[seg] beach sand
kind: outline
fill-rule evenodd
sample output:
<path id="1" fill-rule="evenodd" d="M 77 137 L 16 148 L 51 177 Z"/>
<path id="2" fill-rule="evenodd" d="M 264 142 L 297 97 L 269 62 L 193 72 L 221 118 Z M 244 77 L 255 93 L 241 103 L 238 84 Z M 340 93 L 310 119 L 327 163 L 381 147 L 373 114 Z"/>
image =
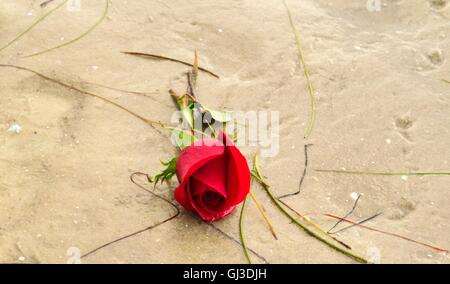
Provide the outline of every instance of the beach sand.
<path id="1" fill-rule="evenodd" d="M 302 44 L 316 99 L 316 123 L 309 139 L 303 139 L 310 108 L 306 79 L 297 56 L 294 37 L 283 2 L 278 0 L 154 1 L 111 1 L 106 19 L 88 35 L 75 43 L 42 55 L 28 58 L 24 56 L 70 40 L 89 28 L 101 15 L 106 1 L 83 1 L 80 11 L 68 11 L 66 7 L 59 9 L 19 40 L 0 52 L 0 63 L 24 66 L 114 101 L 146 118 L 169 122 L 174 108 L 167 90 L 185 91 L 187 67 L 173 62 L 146 59 L 119 53 L 124 50 L 160 54 L 192 62 L 194 49 L 199 49 L 201 65 L 220 75 L 220 80 L 201 72 L 198 95 L 202 102 L 215 109 L 280 111 L 279 153 L 274 157 L 260 159 L 261 168 L 275 195 L 297 191 L 304 164 L 303 146 L 309 143 L 309 167 L 300 194 L 284 200 L 327 230 L 336 222 L 317 213 L 330 213 L 343 216 L 351 209 L 355 193 L 364 193 L 350 219 L 357 220 L 383 212 L 365 225 L 396 233 L 444 248 L 450 248 L 450 176 L 369 176 L 317 172 L 313 169 L 363 170 L 387 172 L 450 171 L 450 86 L 441 79 L 450 79 L 448 52 L 450 48 L 450 1 L 400 0 L 383 0 L 378 10 L 368 9 L 365 0 L 287 1 Z M 46 81 L 28 72 L 0 66 L 0 262 L 43 263 L 65 263 L 103 244 L 155 224 L 175 214 L 173 207 L 131 183 L 128 176 L 135 171 L 155 174 L 161 169 L 160 160 L 167 160 L 177 153 L 164 130 L 156 130 L 115 106 Z M 181 216 L 160 226 L 107 246 L 81 259 L 83 263 L 244 263 L 246 259 L 239 241 L 239 206 L 233 214 L 211 226 L 202 222 L 193 214 L 182 211 Z M 249 200 L 244 218 L 244 234 L 254 263 L 354 263 L 350 259 L 332 250 L 300 230 L 276 209 L 258 184 L 252 184 L 252 190 L 263 205 L 279 239 L 275 241 L 253 203 Z M 450 263 L 448 254 L 394 237 L 355 227 L 334 235 L 351 246 L 356 254 L 384 263 Z M 55 1 L 41 9 L 40 1 L 2 0 L 0 4 L 0 45 L 7 43 L 39 17 L 57 5 Z M 133 91 L 149 92 L 147 97 L 110 90 L 87 82 Z M 158 192 L 170 198 L 176 184 L 157 186 Z M 244 146 L 243 151 L 250 158 L 257 148 Z M 142 177 L 139 182 L 152 189 Z"/>

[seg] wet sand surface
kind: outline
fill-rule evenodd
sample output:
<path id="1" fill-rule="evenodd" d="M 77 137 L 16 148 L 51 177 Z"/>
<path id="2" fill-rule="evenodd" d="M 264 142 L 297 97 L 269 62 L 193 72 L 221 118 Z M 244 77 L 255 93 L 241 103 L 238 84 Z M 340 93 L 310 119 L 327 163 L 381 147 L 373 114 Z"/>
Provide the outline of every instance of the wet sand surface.
<path id="1" fill-rule="evenodd" d="M 450 247 L 450 176 L 369 176 L 322 173 L 313 169 L 337 169 L 379 171 L 450 171 L 450 86 L 441 79 L 449 79 L 450 5 L 447 1 L 383 1 L 379 11 L 369 11 L 363 0 L 287 1 L 300 36 L 315 91 L 318 118 L 310 139 L 304 140 L 303 135 L 309 112 L 309 101 L 305 77 L 298 61 L 293 34 L 282 1 L 235 0 L 199 1 L 111 1 L 107 17 L 93 32 L 75 43 L 42 55 L 28 58 L 24 56 L 67 41 L 83 32 L 101 16 L 106 1 L 82 1 L 81 11 L 70 12 L 63 6 L 19 40 L 0 53 L 0 63 L 24 66 L 112 100 L 149 119 L 169 121 L 174 109 L 168 89 L 185 90 L 187 67 L 172 62 L 143 59 L 120 53 L 125 50 L 157 53 L 191 62 L 194 48 L 199 50 L 201 65 L 220 75 L 220 79 L 201 73 L 198 97 L 207 105 L 216 109 L 280 111 L 279 153 L 274 157 L 261 159 L 261 168 L 276 195 L 297 191 L 304 164 L 303 144 L 309 143 L 309 168 L 299 195 L 284 200 L 302 213 L 332 213 L 343 217 L 352 207 L 352 193 L 364 193 L 352 217 L 354 221 L 383 211 L 380 216 L 365 224 L 446 248 Z M 0 67 L 0 262 L 65 263 L 69 260 L 68 248 L 76 247 L 83 254 L 103 244 L 159 222 L 174 214 L 172 206 L 131 184 L 130 173 L 140 171 L 155 174 L 162 168 L 158 161 L 170 159 L 177 152 L 169 140 L 169 133 L 152 128 L 122 110 L 95 98 L 85 96 L 44 80 L 29 72 Z M 181 216 L 156 228 L 115 243 L 80 260 L 86 263 L 246 263 L 241 245 L 184 210 Z M 265 193 L 256 183 L 251 188 L 262 203 L 278 235 L 278 240 L 274 240 L 253 203 L 249 200 L 244 222 L 245 236 L 255 262 L 286 263 L 350 263 L 354 262 L 306 235 L 276 210 Z M 449 255 L 416 244 L 360 228 L 352 228 L 335 236 L 352 246 L 354 252 L 366 257 L 379 253 L 382 263 L 450 263 Z M 51 2 L 44 10 L 38 5 L 44 1 L 2 0 L 0 4 L 0 46 L 10 40 L 56 4 Z M 233 214 L 213 225 L 239 241 L 238 209 Z M 149 92 L 147 97 L 110 90 L 82 82 L 89 82 L 127 90 Z M 316 214 L 310 218 L 327 229 L 336 221 Z M 157 191 L 171 198 L 175 183 L 158 186 Z M 246 146 L 243 150 L 249 158 L 257 149 Z M 139 182 L 151 189 L 143 178 Z"/>

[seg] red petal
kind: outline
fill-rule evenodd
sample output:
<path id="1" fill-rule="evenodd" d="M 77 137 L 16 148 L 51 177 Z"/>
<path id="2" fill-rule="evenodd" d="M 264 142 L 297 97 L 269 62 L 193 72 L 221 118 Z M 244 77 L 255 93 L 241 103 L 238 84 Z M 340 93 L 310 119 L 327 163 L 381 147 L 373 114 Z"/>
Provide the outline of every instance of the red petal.
<path id="1" fill-rule="evenodd" d="M 221 195 L 225 198 L 227 198 L 226 186 L 227 178 L 227 159 L 225 155 L 220 156 L 210 161 L 194 173 L 192 177 L 201 182 L 211 189 L 215 191 Z M 195 195 L 194 191 L 192 195 Z"/>
<path id="2" fill-rule="evenodd" d="M 204 203 L 201 197 L 195 197 L 191 195 L 190 194 L 190 198 L 193 200 L 192 205 L 194 207 L 194 211 L 198 214 L 201 219 L 207 222 L 212 222 L 216 220 L 220 219 L 226 216 L 232 212 L 234 210 L 235 206 L 233 206 L 229 207 L 224 210 L 220 209 L 217 211 L 215 211 L 210 208 L 205 204 Z"/>
<path id="3" fill-rule="evenodd" d="M 194 209 L 192 205 L 191 204 L 190 198 L 188 192 L 190 190 L 189 185 L 189 183 L 188 183 L 178 186 L 175 191 L 174 196 L 178 203 L 179 203 L 188 211 L 194 211 Z"/>
<path id="4" fill-rule="evenodd" d="M 215 214 L 221 211 L 221 207 L 226 201 L 224 197 L 219 193 L 211 189 L 203 183 L 195 179 L 191 179 L 190 183 L 190 187 L 191 191 L 189 192 L 192 200 L 193 200 L 192 205 L 197 209 L 203 210 L 209 212 L 208 214 Z"/>
<path id="5" fill-rule="evenodd" d="M 250 172 L 246 158 L 242 154 L 239 150 L 233 143 L 229 137 L 224 133 L 220 131 L 219 135 L 223 140 L 224 145 L 226 145 L 225 149 L 225 153 L 228 158 L 227 192 L 228 197 L 227 200 L 227 206 L 234 206 L 242 202 L 245 198 L 249 192 L 250 188 Z"/>
<path id="6" fill-rule="evenodd" d="M 196 142 L 192 145 L 184 149 L 179 156 L 177 161 L 176 168 L 176 173 L 180 184 L 184 182 L 197 170 L 208 162 L 224 153 L 224 148 L 223 144 L 219 141 L 214 139 L 204 139 Z M 211 146 L 205 146 L 207 145 L 213 145 Z"/>
<path id="7" fill-rule="evenodd" d="M 189 193 L 189 184 L 188 182 L 191 175 L 197 170 L 213 159 L 224 154 L 224 146 L 220 141 L 213 139 L 204 139 L 196 142 L 183 150 L 177 160 L 176 169 L 177 177 L 180 183 L 179 187 L 175 191 L 174 197 L 187 211 L 194 211 L 194 207 L 192 205 L 192 200 Z M 211 145 L 213 146 L 206 146 Z"/>

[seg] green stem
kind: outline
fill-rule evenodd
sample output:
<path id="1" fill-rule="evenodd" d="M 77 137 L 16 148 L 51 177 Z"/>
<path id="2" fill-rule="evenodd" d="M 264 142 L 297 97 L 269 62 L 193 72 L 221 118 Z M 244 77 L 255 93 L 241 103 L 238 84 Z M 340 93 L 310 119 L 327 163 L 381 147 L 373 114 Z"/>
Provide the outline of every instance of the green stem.
<path id="1" fill-rule="evenodd" d="M 241 241 L 242 246 L 246 257 L 249 264 L 252 264 L 252 261 L 248 250 L 245 241 L 243 231 L 243 219 L 244 211 L 247 199 L 247 197 L 246 197 L 243 202 L 242 204 L 239 221 L 239 233 Z"/>
<path id="2" fill-rule="evenodd" d="M 304 230 L 308 234 L 313 237 L 330 247 L 336 251 L 341 253 L 348 257 L 349 257 L 356 261 L 360 263 L 370 263 L 365 259 L 352 253 L 337 246 L 323 238 L 302 224 L 295 218 L 291 215 L 283 208 L 279 202 L 271 192 L 268 185 L 258 177 L 253 174 L 255 178 L 259 181 L 261 185 L 277 208 L 287 217 L 300 228 Z"/>
<path id="3" fill-rule="evenodd" d="M 260 184 L 266 192 L 272 201 L 281 212 L 300 228 L 306 232 L 306 233 L 320 241 L 336 251 L 341 253 L 348 257 L 349 257 L 360 263 L 369 263 L 367 260 L 350 252 L 339 247 L 325 239 L 320 236 L 311 230 L 301 223 L 295 218 L 285 210 L 278 200 L 272 193 L 269 188 L 269 186 L 264 180 L 258 165 L 258 157 L 256 154 L 254 161 L 254 171 L 251 172 L 251 174 Z"/>
<path id="4" fill-rule="evenodd" d="M 256 197 L 250 189 L 249 193 L 255 204 L 255 205 L 266 223 L 271 233 L 276 240 L 278 240 L 278 238 L 272 225 L 265 213 L 263 208 L 259 201 L 258 201 Z"/>
<path id="5" fill-rule="evenodd" d="M 67 3 L 68 0 L 65 0 L 60 4 L 41 17 L 30 26 L 24 31 L 17 36 L 5 45 L 0 48 L 0 52 L 11 45 L 13 43 L 19 39 L 32 29 L 38 24 L 50 15 L 56 10 L 63 6 L 63 5 Z"/>
<path id="6" fill-rule="evenodd" d="M 319 226 L 313 222 L 305 215 L 301 214 L 296 210 L 283 201 L 278 197 L 277 200 L 288 209 L 292 211 L 294 213 L 300 218 L 305 221 L 306 224 L 312 227 L 318 231 L 320 233 L 334 240 L 335 241 L 348 249 L 351 249 L 351 247 L 345 243 L 341 241 L 335 237 L 331 235 Z"/>
<path id="7" fill-rule="evenodd" d="M 86 31 L 80 35 L 69 41 L 59 45 L 50 48 L 39 52 L 37 52 L 23 57 L 31 57 L 41 55 L 43 54 L 54 50 L 71 44 L 79 40 L 88 34 L 93 30 L 99 25 L 101 24 L 106 17 L 109 7 L 109 0 L 105 0 L 105 8 L 103 13 L 98 21 Z"/>
<path id="8" fill-rule="evenodd" d="M 383 176 L 418 176 L 437 175 L 450 175 L 450 172 L 379 172 L 357 171 L 337 170 L 327 169 L 315 169 L 315 171 L 319 172 L 330 173 L 347 174 L 362 175 Z"/>

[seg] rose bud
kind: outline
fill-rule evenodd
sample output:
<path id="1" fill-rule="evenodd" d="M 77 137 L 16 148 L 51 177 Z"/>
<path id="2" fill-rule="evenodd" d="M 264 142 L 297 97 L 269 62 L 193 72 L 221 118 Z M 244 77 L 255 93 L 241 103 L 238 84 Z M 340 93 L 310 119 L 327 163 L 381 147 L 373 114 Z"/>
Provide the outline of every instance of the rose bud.
<path id="1" fill-rule="evenodd" d="M 217 139 L 204 139 L 197 141 L 183 150 L 178 158 L 176 166 L 176 173 L 180 184 L 175 191 L 175 199 L 188 211 L 196 212 L 204 221 L 209 222 L 222 218 L 231 213 L 236 206 L 243 201 L 249 192 L 250 188 L 250 172 L 246 159 L 225 133 L 220 132 Z"/>

